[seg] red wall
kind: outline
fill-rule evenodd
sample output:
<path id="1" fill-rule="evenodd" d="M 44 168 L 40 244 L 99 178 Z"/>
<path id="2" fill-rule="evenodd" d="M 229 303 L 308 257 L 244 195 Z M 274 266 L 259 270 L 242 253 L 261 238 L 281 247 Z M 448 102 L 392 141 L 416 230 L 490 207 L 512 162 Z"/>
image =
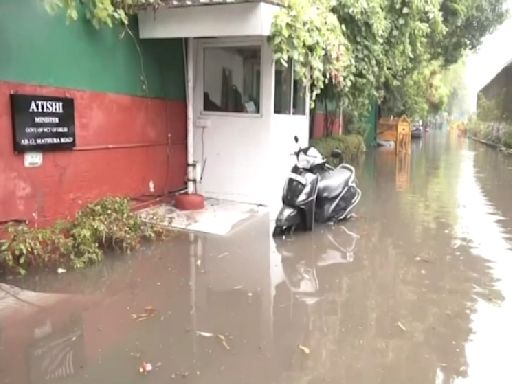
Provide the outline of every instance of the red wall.
<path id="1" fill-rule="evenodd" d="M 25 220 L 42 225 L 60 218 L 70 217 L 84 204 L 108 195 L 135 197 L 150 194 L 149 181 L 154 181 L 156 195 L 183 187 L 186 170 L 186 104 L 181 101 L 171 101 L 113 94 L 31 85 L 0 81 L 0 223 L 11 220 Z M 75 102 L 76 148 L 71 151 L 43 153 L 43 166 L 36 168 L 24 168 L 23 155 L 13 153 L 10 102 L 9 94 L 14 91 L 20 93 L 73 97 Z"/>
<path id="2" fill-rule="evenodd" d="M 327 136 L 327 127 L 325 123 L 325 114 L 321 112 L 317 112 L 314 116 L 313 138 L 319 138 Z M 335 118 L 333 127 L 332 132 L 333 135 L 341 135 L 343 132 L 343 121 L 339 118 Z"/>

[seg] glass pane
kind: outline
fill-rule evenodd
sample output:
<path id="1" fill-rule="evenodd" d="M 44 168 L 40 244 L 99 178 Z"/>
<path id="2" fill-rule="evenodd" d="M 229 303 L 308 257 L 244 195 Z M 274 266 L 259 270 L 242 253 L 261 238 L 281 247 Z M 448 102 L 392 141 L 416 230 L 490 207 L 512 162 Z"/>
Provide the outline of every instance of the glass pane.
<path id="1" fill-rule="evenodd" d="M 302 81 L 294 77 L 293 84 L 293 115 L 305 115 L 306 109 L 306 97 L 305 88 Z"/>
<path id="2" fill-rule="evenodd" d="M 274 114 L 290 114 L 291 96 L 291 88 L 292 68 L 291 64 L 286 67 L 279 63 L 275 63 L 275 73 L 274 96 Z"/>
<path id="3" fill-rule="evenodd" d="M 205 48 L 204 53 L 204 100 L 203 111 L 209 111 L 248 113 L 259 113 L 260 107 L 260 72 L 261 54 L 260 47 L 219 47 Z"/>

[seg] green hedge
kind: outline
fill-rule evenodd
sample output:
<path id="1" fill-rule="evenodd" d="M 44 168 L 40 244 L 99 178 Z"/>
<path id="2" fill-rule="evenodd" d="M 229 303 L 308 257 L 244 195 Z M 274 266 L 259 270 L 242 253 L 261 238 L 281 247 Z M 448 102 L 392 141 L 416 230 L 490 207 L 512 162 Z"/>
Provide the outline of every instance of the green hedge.
<path id="1" fill-rule="evenodd" d="M 467 127 L 469 135 L 476 138 L 498 145 L 500 145 L 511 150 L 512 146 L 512 126 L 508 123 L 492 123 L 484 122 L 477 119 L 473 119 L 468 122 Z"/>
<path id="2" fill-rule="evenodd" d="M 332 165 L 337 164 L 338 160 L 332 158 L 331 153 L 332 155 L 333 150 L 337 149 L 341 151 L 343 155 L 343 160 L 346 162 L 356 162 L 359 158 L 366 150 L 363 137 L 357 134 L 349 134 L 351 135 L 331 136 L 312 140 L 311 144 L 317 148 L 328 161 Z"/>

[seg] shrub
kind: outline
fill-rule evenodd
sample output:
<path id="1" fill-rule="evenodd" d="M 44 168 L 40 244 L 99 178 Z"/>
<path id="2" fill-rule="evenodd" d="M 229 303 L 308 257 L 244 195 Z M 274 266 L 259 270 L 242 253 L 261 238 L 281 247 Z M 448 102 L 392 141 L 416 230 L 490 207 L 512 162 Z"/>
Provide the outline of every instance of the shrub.
<path id="1" fill-rule="evenodd" d="M 24 274 L 27 269 L 50 267 L 54 267 L 63 263 L 72 251 L 72 240 L 64 235 L 62 228 L 66 225 L 59 224 L 47 229 L 33 229 L 23 224 L 24 225 L 12 225 L 8 226 L 7 231 L 9 235 L 9 240 L 2 242 L 1 248 L 2 254 L 2 262 L 6 268 L 15 270 L 20 273 Z"/>
<path id="2" fill-rule="evenodd" d="M 512 127 L 508 126 L 504 131 L 502 139 L 502 144 L 503 146 L 508 148 L 512 148 Z"/>
<path id="3" fill-rule="evenodd" d="M 78 212 L 74 221 L 58 223 L 51 228 L 43 229 L 34 229 L 24 225 L 8 226 L 8 239 L 0 242 L 0 268 L 16 271 L 23 274 L 28 270 L 66 266 L 77 269 L 99 262 L 103 259 L 105 250 L 129 252 L 137 248 L 143 240 L 152 240 L 164 237 L 164 231 L 156 226 L 142 221 L 140 217 L 131 211 L 128 199 L 115 197 L 110 197 L 88 205 Z"/>

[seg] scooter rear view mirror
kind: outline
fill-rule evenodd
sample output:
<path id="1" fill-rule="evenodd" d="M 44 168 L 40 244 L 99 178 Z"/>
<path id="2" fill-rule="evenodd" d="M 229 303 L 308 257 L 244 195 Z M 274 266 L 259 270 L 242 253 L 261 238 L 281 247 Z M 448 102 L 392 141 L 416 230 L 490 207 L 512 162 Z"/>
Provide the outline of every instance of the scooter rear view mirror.
<path id="1" fill-rule="evenodd" d="M 342 157 L 342 152 L 338 149 L 336 149 L 332 151 L 331 156 L 332 157 L 335 159 L 341 159 Z"/>

